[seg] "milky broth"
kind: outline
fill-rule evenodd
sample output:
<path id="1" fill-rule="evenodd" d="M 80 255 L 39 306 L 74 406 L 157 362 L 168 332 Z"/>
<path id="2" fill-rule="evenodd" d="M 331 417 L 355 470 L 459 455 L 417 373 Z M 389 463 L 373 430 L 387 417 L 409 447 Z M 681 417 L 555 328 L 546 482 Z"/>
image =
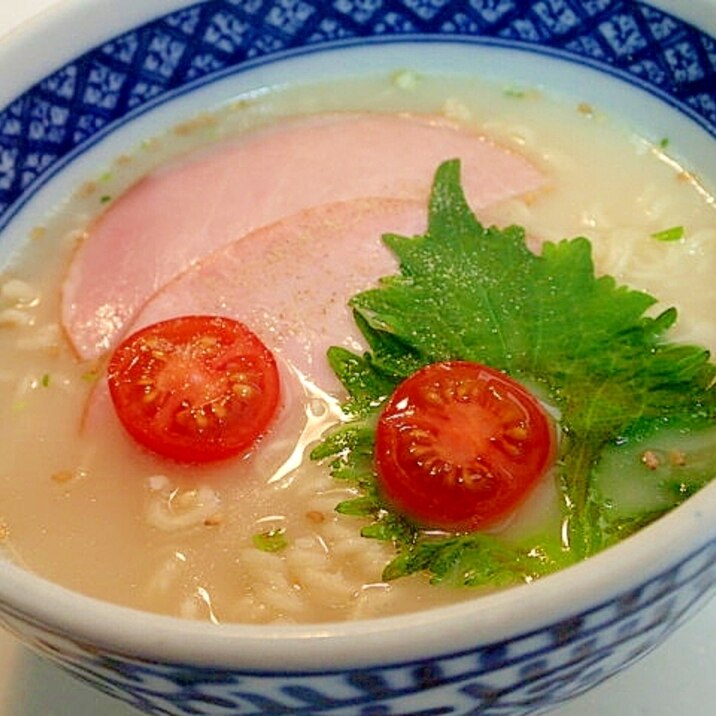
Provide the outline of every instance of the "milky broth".
<path id="1" fill-rule="evenodd" d="M 326 466 L 309 462 L 305 450 L 338 418 L 338 401 L 306 389 L 288 397 L 291 405 L 253 455 L 210 467 L 179 466 L 141 451 L 112 421 L 88 437 L 81 427 L 88 400 L 101 377 L 103 364 L 77 361 L 59 325 L 60 287 L 74 248 L 88 222 L 143 173 L 175 157 L 288 115 L 331 110 L 401 111 L 443 113 L 526 155 L 548 176 L 546 189 L 490 208 L 483 222 L 524 225 L 533 238 L 551 240 L 584 235 L 592 239 L 597 270 L 657 296 L 662 304 L 678 306 L 681 320 L 672 336 L 716 348 L 716 294 L 712 274 L 716 261 L 716 206 L 698 176 L 683 169 L 664 153 L 679 142 L 674 136 L 665 150 L 625 131 L 618 120 L 580 102 L 552 101 L 536 90 L 514 91 L 464 78 L 425 78 L 407 72 L 389 77 L 353 80 L 339 86 L 303 87 L 236 102 L 151 139 L 76 190 L 63 209 L 34 231 L 22 253 L 0 276 L 0 415 L 5 433 L 0 449 L 0 546 L 22 565 L 60 584 L 97 597 L 146 610 L 215 621 L 304 622 L 385 615 L 474 597 L 479 591 L 434 587 L 418 576 L 383 584 L 380 571 L 394 554 L 390 546 L 360 537 L 361 520 L 336 514 L 333 508 L 351 492 L 328 476 Z M 556 496 L 547 480 L 506 528 L 517 534 L 535 533 L 559 522 Z M 256 533 L 284 529 L 288 547 L 277 553 L 262 552 L 252 544 Z M 650 235 L 674 226 L 684 226 L 684 239 L 660 243 Z"/>

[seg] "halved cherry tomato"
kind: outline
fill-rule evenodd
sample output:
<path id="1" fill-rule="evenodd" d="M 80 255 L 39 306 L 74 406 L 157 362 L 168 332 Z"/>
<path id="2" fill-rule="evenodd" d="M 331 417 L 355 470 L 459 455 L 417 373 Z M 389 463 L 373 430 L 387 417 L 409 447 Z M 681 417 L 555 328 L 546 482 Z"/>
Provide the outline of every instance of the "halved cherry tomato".
<path id="1" fill-rule="evenodd" d="M 167 320 L 146 327 L 128 337 L 115 350 L 108 367 L 108 384 L 116 412 L 125 429 L 138 443 L 162 456 L 185 462 L 205 462 L 223 459 L 246 452 L 268 428 L 278 406 L 280 393 L 278 371 L 274 357 L 258 337 L 243 324 L 231 319 L 213 316 L 186 316 Z"/>
<path id="2" fill-rule="evenodd" d="M 421 525 L 458 531 L 472 531 L 492 526 L 513 511 L 550 467 L 555 458 L 556 442 L 552 422 L 535 398 L 521 385 L 497 370 L 473 362 L 454 361 L 430 364 L 398 385 L 379 420 L 375 443 L 375 460 L 381 486 L 387 498 L 399 509 Z"/>

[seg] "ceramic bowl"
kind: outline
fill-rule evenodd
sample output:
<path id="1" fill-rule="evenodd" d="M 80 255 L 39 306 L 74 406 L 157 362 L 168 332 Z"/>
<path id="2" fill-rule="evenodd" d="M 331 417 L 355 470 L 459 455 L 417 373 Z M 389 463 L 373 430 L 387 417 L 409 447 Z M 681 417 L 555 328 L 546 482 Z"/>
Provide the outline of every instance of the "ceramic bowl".
<path id="1" fill-rule="evenodd" d="M 614 109 L 649 137 L 677 136 L 684 160 L 711 170 L 716 164 L 716 2 L 648 3 L 611 0 L 473 0 L 209 0 L 197 3 L 174 0 L 68 0 L 7 39 L 0 50 L 0 259 L 27 233 L 34 216 L 51 208 L 75 182 L 126 143 L 155 132 L 225 97 L 281 82 L 334 77 L 370 69 L 408 66 L 438 70 L 472 65 L 488 77 L 541 84 Z M 0 563 L 0 622 L 30 646 L 82 680 L 150 714 L 198 714 L 374 716 L 472 714 L 512 716 L 542 712 L 598 684 L 653 649 L 708 599 L 716 581 L 716 484 L 638 535 L 582 564 L 535 583 L 454 606 L 385 619 L 303 626 L 212 625 L 141 613 L 77 595 L 6 562 Z"/>

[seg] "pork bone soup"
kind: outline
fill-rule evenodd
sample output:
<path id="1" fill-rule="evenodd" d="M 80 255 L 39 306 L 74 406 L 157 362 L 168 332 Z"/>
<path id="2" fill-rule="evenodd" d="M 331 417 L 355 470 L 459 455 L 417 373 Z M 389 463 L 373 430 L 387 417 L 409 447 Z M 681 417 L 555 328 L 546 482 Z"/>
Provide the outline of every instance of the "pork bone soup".
<path id="1" fill-rule="evenodd" d="M 305 622 L 372 617 L 444 604 L 542 576 L 605 548 L 677 505 L 713 476 L 713 374 L 706 349 L 714 347 L 716 209 L 705 184 L 667 155 L 678 136 L 651 145 L 596 108 L 466 80 L 402 75 L 299 89 L 232 104 L 145 143 L 77 190 L 62 209 L 37 229 L 2 277 L 0 519 L 3 549 L 18 563 L 73 590 L 145 610 L 221 622 Z M 207 376 L 191 361 L 226 338 L 207 329 L 218 317 L 250 338 L 251 370 L 233 366 L 219 381 L 231 399 L 198 406 L 170 396 Z M 154 369 L 184 316 L 200 317 L 199 336 L 161 380 L 144 373 L 127 396 L 106 381 L 122 383 L 120 352 L 128 349 L 130 365 L 149 355 Z M 202 451 L 240 401 L 249 401 L 248 432 L 227 454 Z M 171 421 L 152 426 L 146 411 L 157 401 L 188 420 L 199 439 L 181 449 L 161 443 Z M 275 390 L 261 424 L 253 424 L 264 394 Z M 171 330 L 138 345 L 158 324 Z"/>

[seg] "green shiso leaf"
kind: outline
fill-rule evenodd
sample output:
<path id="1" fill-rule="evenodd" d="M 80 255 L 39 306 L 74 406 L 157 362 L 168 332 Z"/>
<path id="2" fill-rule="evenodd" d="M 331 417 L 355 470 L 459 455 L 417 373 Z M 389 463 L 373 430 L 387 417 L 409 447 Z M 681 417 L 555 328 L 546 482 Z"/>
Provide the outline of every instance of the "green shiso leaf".
<path id="1" fill-rule="evenodd" d="M 612 277 L 595 275 L 590 242 L 584 237 L 543 244 L 540 255 L 527 248 L 524 229 L 514 226 L 503 229 L 482 226 L 469 208 L 461 188 L 458 161 L 449 161 L 438 167 L 429 204 L 427 232 L 414 238 L 388 234 L 383 239 L 399 260 L 399 274 L 383 278 L 377 287 L 355 295 L 349 303 L 370 350 L 363 356 L 332 347 L 328 359 L 350 396 L 345 407 L 356 418 L 315 448 L 313 458 L 334 458 L 330 468 L 336 477 L 353 480 L 365 497 L 341 506 L 341 511 L 373 519 L 363 535 L 394 541 L 399 554 L 386 570 L 386 579 L 426 570 L 435 581 L 471 585 L 527 581 L 598 551 L 614 541 L 614 536 L 645 524 L 677 503 L 625 516 L 620 527 L 605 517 L 605 506 L 592 482 L 603 453 L 627 441 L 635 451 L 657 430 L 671 427 L 696 433 L 713 425 L 716 414 L 715 367 L 702 347 L 668 342 L 664 336 L 678 318 L 674 308 L 650 314 L 657 301 L 649 294 L 618 285 Z M 397 384 L 423 366 L 440 360 L 472 360 L 500 369 L 529 385 L 558 411 L 561 438 L 557 472 L 567 530 L 561 541 L 543 537 L 530 545 L 510 545 L 488 535 L 449 535 L 437 539 L 396 513 L 381 498 L 372 464 L 373 428 L 381 406 Z"/>
<path id="2" fill-rule="evenodd" d="M 523 547 L 506 543 L 491 535 L 476 533 L 468 535 L 459 535 L 437 539 L 426 538 L 416 541 L 414 545 L 402 550 L 397 557 L 386 566 L 381 577 L 388 581 L 416 572 L 429 571 L 432 583 L 455 587 L 470 586 L 488 586 L 497 587 L 508 586 L 519 580 L 529 581 L 569 565 L 572 561 L 570 555 L 555 542 L 533 547 Z"/>

